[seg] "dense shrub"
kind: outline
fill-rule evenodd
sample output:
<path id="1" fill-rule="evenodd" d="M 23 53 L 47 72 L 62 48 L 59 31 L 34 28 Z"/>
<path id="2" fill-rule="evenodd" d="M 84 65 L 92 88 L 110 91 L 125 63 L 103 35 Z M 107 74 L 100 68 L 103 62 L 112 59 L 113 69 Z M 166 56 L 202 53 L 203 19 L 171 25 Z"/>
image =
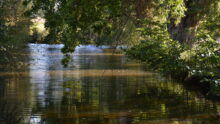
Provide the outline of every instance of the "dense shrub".
<path id="1" fill-rule="evenodd" d="M 218 87 L 220 86 L 219 64 L 220 62 L 220 45 L 217 41 L 213 39 L 207 34 L 202 33 L 197 35 L 198 36 L 194 39 L 195 41 L 191 46 L 187 45 L 181 44 L 177 41 L 172 40 L 170 39 L 165 27 L 162 25 L 157 25 L 149 26 L 149 24 L 147 28 L 142 29 L 138 29 L 142 32 L 142 42 L 138 45 L 134 46 L 127 51 L 127 55 L 131 58 L 139 60 L 145 63 L 147 67 L 157 71 L 165 75 L 170 75 L 174 78 L 178 80 L 186 81 L 188 79 L 192 77 L 197 77 L 199 82 L 202 83 L 207 82 L 211 84 L 212 92 L 220 91 Z M 195 82 L 190 82 L 193 83 Z"/>
<path id="2" fill-rule="evenodd" d="M 127 54 L 130 58 L 139 60 L 145 63 L 146 66 L 154 70 L 156 70 L 160 72 L 165 75 L 170 75 L 175 78 L 183 79 L 187 76 L 187 72 L 188 72 L 185 64 L 186 64 L 182 58 L 180 58 L 180 54 L 184 51 L 184 49 L 179 42 L 170 39 L 169 36 L 168 32 L 166 30 L 162 30 L 160 29 L 165 28 L 164 25 L 151 25 L 147 28 L 138 29 L 142 32 L 143 39 L 141 43 L 133 47 L 127 51 Z"/>

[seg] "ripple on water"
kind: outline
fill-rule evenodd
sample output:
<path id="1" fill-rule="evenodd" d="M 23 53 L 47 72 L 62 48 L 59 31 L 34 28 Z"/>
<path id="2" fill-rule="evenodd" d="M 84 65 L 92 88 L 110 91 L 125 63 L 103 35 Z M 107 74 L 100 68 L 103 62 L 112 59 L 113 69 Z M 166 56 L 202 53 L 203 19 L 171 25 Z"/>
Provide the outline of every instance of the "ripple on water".
<path id="1" fill-rule="evenodd" d="M 35 124 L 39 123 L 50 124 L 58 123 L 59 124 L 122 124 L 158 124 L 162 123 L 167 124 L 200 124 L 204 123 L 211 124 L 219 123 L 218 116 L 220 112 L 220 104 L 213 102 L 200 97 L 195 92 L 187 91 L 181 84 L 170 82 L 165 82 L 161 77 L 154 73 L 143 71 L 141 64 L 130 61 L 123 54 L 112 54 L 112 49 L 108 46 L 97 47 L 93 45 L 87 45 L 78 46 L 75 52 L 72 56 L 73 59 L 68 68 L 63 68 L 61 61 L 63 56 L 60 50 L 64 45 L 29 44 L 29 52 L 22 55 L 29 57 L 28 66 L 23 69 L 28 71 L 0 72 L 0 98 L 10 100 L 14 103 L 23 103 L 21 107 L 26 118 L 27 123 Z M 0 121 L 3 114 L 0 112 Z M 10 104 L 7 110 L 11 109 Z M 0 110 L 3 106 L 0 105 Z"/>

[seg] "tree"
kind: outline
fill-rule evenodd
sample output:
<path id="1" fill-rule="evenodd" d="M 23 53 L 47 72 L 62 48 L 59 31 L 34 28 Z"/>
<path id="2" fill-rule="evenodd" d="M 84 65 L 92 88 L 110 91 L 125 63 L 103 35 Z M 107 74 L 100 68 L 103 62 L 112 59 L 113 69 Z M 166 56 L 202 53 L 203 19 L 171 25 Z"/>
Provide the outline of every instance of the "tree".
<path id="1" fill-rule="evenodd" d="M 28 11 L 28 6 L 23 6 L 23 0 L 1 0 L 0 3 L 0 48 L 0 54 L 1 58 L 0 62 L 7 63 L 13 58 L 15 57 L 12 53 L 20 48 L 24 44 L 28 37 L 29 27 L 30 23 L 30 19 L 23 16 L 24 13 L 27 9 Z"/>
<path id="2" fill-rule="evenodd" d="M 198 28 L 201 24 L 203 22 L 207 22 L 207 21 L 210 17 L 214 18 L 219 15 L 219 0 L 185 0 L 183 1 L 186 8 L 185 15 L 186 16 L 182 17 L 179 24 L 175 24 L 175 18 L 169 17 L 167 20 L 171 22 L 168 24 L 168 30 L 172 38 L 172 39 L 177 40 L 181 43 L 186 43 L 184 44 L 192 45 L 194 39 Z"/>

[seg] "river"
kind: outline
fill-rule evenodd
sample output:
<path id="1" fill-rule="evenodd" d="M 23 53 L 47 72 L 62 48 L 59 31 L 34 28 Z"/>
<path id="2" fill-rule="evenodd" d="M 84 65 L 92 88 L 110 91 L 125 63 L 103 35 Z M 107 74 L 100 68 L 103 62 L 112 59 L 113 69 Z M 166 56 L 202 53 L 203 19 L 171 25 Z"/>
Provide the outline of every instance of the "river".
<path id="1" fill-rule="evenodd" d="M 122 54 L 112 54 L 112 50 L 106 46 L 98 47 L 91 45 L 84 45 L 77 47 L 75 52 L 72 56 L 72 60 L 67 68 L 62 67 L 61 61 L 64 57 L 60 51 L 63 46 L 59 45 L 33 44 L 29 44 L 26 52 L 20 54 L 29 60 L 24 60 L 27 64 L 18 71 L 0 71 L 0 122 L 9 124 L 21 121 L 28 124 L 216 124 L 220 123 L 220 106 L 219 102 L 214 102 L 206 99 L 200 94 L 194 91 L 187 91 L 181 84 L 170 81 L 167 81 L 157 74 L 143 69 L 143 65 L 132 61 Z"/>

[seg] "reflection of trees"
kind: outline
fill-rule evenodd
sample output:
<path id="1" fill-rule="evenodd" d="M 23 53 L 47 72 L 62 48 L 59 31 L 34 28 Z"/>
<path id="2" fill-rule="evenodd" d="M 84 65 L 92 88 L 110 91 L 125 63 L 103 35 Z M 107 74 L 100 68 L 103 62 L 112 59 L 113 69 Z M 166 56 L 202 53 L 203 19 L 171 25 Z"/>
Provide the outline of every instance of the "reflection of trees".
<path id="1" fill-rule="evenodd" d="M 63 89 L 64 94 L 62 100 L 62 106 L 59 111 L 56 110 L 53 114 L 48 116 L 51 120 L 55 119 L 56 121 L 69 122 L 73 122 L 83 124 L 115 123 L 138 123 L 142 121 L 161 120 L 168 120 L 174 118 L 187 118 L 191 121 L 197 123 L 201 123 L 201 120 L 190 120 L 190 119 L 195 118 L 200 119 L 206 116 L 205 120 L 209 123 L 213 122 L 213 121 L 216 116 L 212 116 L 218 114 L 219 109 L 218 105 L 202 99 L 197 97 L 192 93 L 184 90 L 180 85 L 173 83 L 162 83 L 153 81 L 153 79 L 144 77 L 86 77 L 81 79 L 81 81 L 74 81 L 64 82 Z M 180 90 L 176 90 L 177 87 Z M 214 109 L 209 109 L 212 107 Z"/>
<path id="2" fill-rule="evenodd" d="M 0 101 L 0 123 L 3 124 L 19 124 L 23 121 L 24 117 L 23 118 L 22 111 L 24 110 L 22 110 L 24 106 L 22 106 L 22 104 L 17 102 L 17 101 L 4 99 L 0 99 L 1 103 Z"/>
<path id="3" fill-rule="evenodd" d="M 24 79 L 22 80 L 15 77 L 1 77 L 0 80 L 1 80 L 0 87 L 0 123 L 3 124 L 19 124 L 25 122 L 26 122 L 29 120 L 25 117 L 28 117 L 30 113 L 29 109 L 27 109 L 31 107 L 31 101 L 30 97 L 31 93 L 29 89 L 30 88 L 28 84 L 27 83 L 28 80 Z"/>
<path id="4" fill-rule="evenodd" d="M 60 98 L 61 94 L 55 94 L 60 91 L 53 90 L 53 87 L 59 84 L 59 80 L 60 81 L 62 82 L 63 78 L 63 76 L 62 72 L 60 72 L 55 76 L 50 73 L 50 71 L 57 70 L 61 70 L 63 69 L 61 63 L 60 65 L 61 58 L 62 60 L 62 55 L 60 51 L 60 45 L 50 45 L 40 44 L 42 45 L 31 44 L 30 46 L 29 44 L 31 54 L 30 55 L 31 60 L 30 62 L 31 64 L 30 69 L 31 83 L 33 84 L 33 88 L 32 90 L 36 93 L 36 97 L 37 101 L 36 102 L 36 106 L 34 109 L 35 112 L 39 112 L 46 105 L 54 104 L 51 99 L 47 99 L 50 98 Z M 36 75 L 36 71 L 40 71 L 40 73 Z"/>
<path id="5" fill-rule="evenodd" d="M 50 57 L 38 56 L 43 60 L 33 61 L 40 63 L 42 62 L 46 65 L 34 66 L 33 70 L 39 68 L 46 70 L 43 79 L 37 75 L 31 75 L 37 79 L 41 79 L 40 83 L 35 81 L 33 77 L 32 85 L 33 83 L 36 93 L 37 99 L 35 108 L 33 108 L 33 113 L 41 113 L 41 121 L 45 122 L 49 124 L 60 123 L 91 124 L 99 124 L 103 123 L 108 124 L 127 124 L 152 121 L 163 120 L 171 120 L 175 117 L 178 124 L 179 119 L 188 119 L 189 123 L 194 122 L 200 124 L 202 116 L 208 116 L 205 119 L 207 123 L 212 122 L 214 117 L 208 115 L 212 114 L 217 115 L 219 109 L 217 104 L 199 98 L 192 92 L 188 92 L 179 84 L 169 82 L 167 83 L 160 82 L 155 80 L 155 77 L 151 76 L 125 76 L 112 76 L 111 74 L 107 76 L 102 75 L 98 76 L 94 76 L 82 75 L 87 77 L 82 77 L 80 70 L 78 76 L 74 75 L 77 78 L 70 79 L 62 72 L 57 76 L 50 74 L 50 70 L 58 70 L 63 68 L 59 66 L 52 67 L 51 65 L 57 65 L 50 62 L 56 62 L 62 58 L 51 59 Z M 122 56 L 106 56 L 98 55 L 100 56 L 92 55 L 93 56 L 86 55 L 80 56 L 75 56 L 72 64 L 77 65 L 77 69 L 84 69 L 83 73 L 86 73 L 86 69 L 111 69 L 113 74 L 116 68 L 118 70 L 128 68 L 124 62 L 125 58 Z M 75 69 L 75 66 L 70 65 L 74 68 L 67 68 L 70 69 Z M 48 51 L 49 54 L 53 54 L 52 51 Z M 132 67 L 132 69 L 139 70 L 135 67 Z M 53 53 L 58 53 L 55 49 Z M 93 70 L 89 70 L 90 74 Z M 64 82 L 62 80 L 70 80 Z M 194 120 L 190 119 L 192 118 L 197 118 Z"/>
<path id="6" fill-rule="evenodd" d="M 68 82 L 64 82 L 63 85 L 64 89 L 63 90 L 64 94 L 62 103 L 65 104 L 69 105 L 79 103 L 81 102 L 81 97 L 82 99 L 81 94 L 82 96 L 81 91 L 81 82 L 79 81 L 66 81 Z"/>
<path id="7" fill-rule="evenodd" d="M 112 55 L 106 56 L 103 54 L 104 55 L 99 54 L 101 55 L 75 55 L 73 59 L 73 63 L 72 64 L 71 62 L 72 66 L 76 66 L 77 64 L 78 68 L 83 69 L 124 69 L 126 68 L 124 64 L 126 59 L 124 56 L 120 56 Z M 110 52 L 109 54 L 111 54 Z"/>

